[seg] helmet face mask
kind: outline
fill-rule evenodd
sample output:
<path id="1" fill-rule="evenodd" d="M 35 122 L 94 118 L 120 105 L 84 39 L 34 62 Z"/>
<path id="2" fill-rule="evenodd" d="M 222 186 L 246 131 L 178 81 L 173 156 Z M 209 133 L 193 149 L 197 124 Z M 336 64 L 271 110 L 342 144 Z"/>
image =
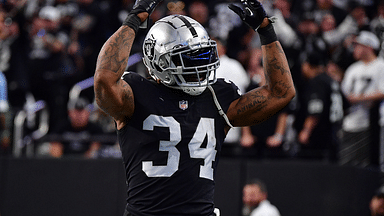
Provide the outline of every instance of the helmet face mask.
<path id="1" fill-rule="evenodd" d="M 170 15 L 156 22 L 154 26 L 150 29 L 145 39 L 143 48 L 144 58 L 144 62 L 148 69 L 151 76 L 168 87 L 182 90 L 186 93 L 192 95 L 198 95 L 202 93 L 208 85 L 213 84 L 216 80 L 216 70 L 219 66 L 219 62 L 216 45 L 216 42 L 210 39 L 204 28 L 196 21 L 188 17 L 180 15 Z"/>

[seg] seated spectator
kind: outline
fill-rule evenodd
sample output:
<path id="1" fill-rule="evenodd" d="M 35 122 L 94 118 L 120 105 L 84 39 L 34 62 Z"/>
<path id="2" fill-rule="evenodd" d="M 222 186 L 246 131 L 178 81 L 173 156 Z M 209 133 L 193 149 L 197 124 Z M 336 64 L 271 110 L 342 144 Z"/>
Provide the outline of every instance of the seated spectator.
<path id="1" fill-rule="evenodd" d="M 50 153 L 52 157 L 73 156 L 89 158 L 96 158 L 99 149 L 102 143 L 92 140 L 92 136 L 99 135 L 102 133 L 102 129 L 97 125 L 89 121 L 90 113 L 87 106 L 90 104 L 83 98 L 79 98 L 74 101 L 70 101 L 68 104 L 68 120 L 54 128 L 52 134 L 57 134 L 57 141 L 51 142 L 50 147 Z"/>
<path id="2" fill-rule="evenodd" d="M 256 179 L 244 185 L 243 192 L 243 205 L 244 203 L 243 212 L 242 216 L 280 216 L 279 210 L 273 205 L 269 202 L 268 197 L 267 187 L 266 187 L 265 183 L 258 179 Z"/>

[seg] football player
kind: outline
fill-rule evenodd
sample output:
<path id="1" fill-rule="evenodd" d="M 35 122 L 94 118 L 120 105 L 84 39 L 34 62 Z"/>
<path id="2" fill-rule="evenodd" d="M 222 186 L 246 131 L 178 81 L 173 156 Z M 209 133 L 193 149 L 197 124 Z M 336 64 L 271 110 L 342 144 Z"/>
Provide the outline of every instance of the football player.
<path id="1" fill-rule="evenodd" d="M 133 8 L 120 28 L 108 39 L 99 53 L 95 75 L 95 96 L 98 105 L 115 120 L 127 178 L 127 197 L 126 215 L 144 216 L 151 215 L 214 215 L 214 187 L 215 173 L 222 144 L 226 135 L 230 128 L 252 125 L 263 121 L 281 109 L 296 95 L 286 57 L 273 29 L 272 22 L 267 16 L 260 2 L 253 0 L 242 0 L 240 4 L 228 6 L 247 24 L 260 34 L 265 65 L 266 85 L 239 96 L 236 85 L 215 78 L 215 71 L 219 64 L 215 41 L 211 40 L 205 29 L 196 21 L 184 15 L 171 15 L 158 20 L 149 30 L 143 44 L 144 62 L 152 78 L 147 79 L 133 72 L 125 73 L 125 68 L 136 33 L 140 26 L 148 25 L 147 19 L 160 0 L 137 0 Z"/>

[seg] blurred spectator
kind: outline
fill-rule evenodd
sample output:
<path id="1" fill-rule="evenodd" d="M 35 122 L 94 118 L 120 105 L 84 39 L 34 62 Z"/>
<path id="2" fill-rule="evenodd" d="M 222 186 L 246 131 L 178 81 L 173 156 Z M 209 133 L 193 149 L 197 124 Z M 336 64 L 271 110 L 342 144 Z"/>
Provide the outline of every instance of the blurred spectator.
<path id="1" fill-rule="evenodd" d="M 7 86 L 7 81 L 3 73 L 0 70 L 0 155 L 6 155 L 10 154 L 11 150 L 11 136 L 10 138 L 11 132 L 10 134 L 11 126 L 9 120 L 10 115 L 9 114 L 9 108 Z"/>
<path id="2" fill-rule="evenodd" d="M 96 141 L 92 141 L 92 136 L 99 135 L 103 133 L 102 129 L 97 125 L 89 121 L 90 113 L 89 108 L 89 104 L 87 100 L 83 98 L 79 98 L 74 101 L 69 101 L 68 106 L 68 121 L 61 121 L 57 123 L 57 127 L 55 127 L 51 133 L 57 135 L 57 141 L 51 142 L 50 151 L 51 156 L 56 158 L 64 156 L 69 156 L 91 158 L 96 158 L 98 155 L 98 151 L 102 143 Z"/>
<path id="3" fill-rule="evenodd" d="M 239 87 L 239 91 L 243 94 L 246 92 L 246 88 L 250 81 L 246 71 L 242 65 L 235 59 L 229 58 L 226 54 L 226 42 L 218 38 L 212 38 L 216 40 L 218 53 L 220 60 L 220 67 L 216 71 L 216 78 L 223 78 L 234 83 Z M 223 150 L 223 154 L 225 154 L 225 147 L 227 147 L 229 151 L 228 154 L 233 154 L 233 150 L 239 147 L 239 145 L 246 146 L 253 145 L 254 141 L 253 137 L 250 132 L 249 127 L 239 128 L 241 127 L 236 127 L 230 129 L 228 133 L 224 142 Z"/>
<path id="4" fill-rule="evenodd" d="M 285 49 L 293 47 L 298 39 L 295 30 L 294 30 L 299 22 L 298 18 L 293 14 L 290 11 L 290 7 L 291 5 L 290 0 L 278 0 L 274 2 L 274 7 L 275 9 L 270 13 L 269 14 L 274 17 L 276 18 L 274 25 L 275 29 L 276 29 L 276 33 L 279 38 L 279 40 L 282 44 Z"/>
<path id="5" fill-rule="evenodd" d="M 280 11 L 281 15 L 285 22 L 291 26 L 291 28 L 295 28 L 297 25 L 299 21 L 299 17 L 294 13 L 291 11 L 293 0 L 275 0 L 273 3 L 273 7 L 278 10 Z"/>
<path id="6" fill-rule="evenodd" d="M 22 108 L 24 104 L 25 95 L 29 88 L 29 79 L 28 75 L 27 64 L 21 64 L 21 62 L 27 62 L 27 54 L 25 42 L 27 37 L 24 30 L 20 27 L 19 21 L 22 25 L 25 20 L 20 13 L 9 5 L 6 7 L 9 11 L 10 12 L 4 11 L 0 4 L 0 71 L 2 71 L 6 77 L 8 82 L 9 102 L 11 106 L 11 109 L 16 111 Z"/>
<path id="7" fill-rule="evenodd" d="M 330 13 L 328 14 L 324 14 L 324 15 L 321 21 L 321 27 L 322 35 L 328 46 L 332 49 L 336 48 L 335 47 L 340 45 L 348 35 L 355 34 L 359 33 L 358 32 L 358 27 L 355 23 L 353 19 L 349 18 L 349 17 L 343 21 L 340 25 L 337 25 L 335 17 L 331 14 Z"/>
<path id="8" fill-rule="evenodd" d="M 169 1 L 167 4 L 167 8 L 168 10 L 166 14 L 169 15 L 175 14 L 186 15 L 186 6 L 184 1 Z"/>
<path id="9" fill-rule="evenodd" d="M 316 0 L 316 7 L 314 11 L 313 11 L 316 22 L 320 23 L 323 18 L 325 14 L 331 14 L 335 19 L 336 26 L 337 26 L 344 20 L 347 15 L 347 11 L 343 9 L 338 7 L 335 5 L 333 0 Z"/>
<path id="10" fill-rule="evenodd" d="M 242 22 L 239 16 L 232 11 L 228 9 L 228 4 L 230 4 L 225 2 L 221 3 L 221 2 L 215 5 L 213 11 L 214 9 L 214 16 L 210 18 L 209 23 L 209 28 L 207 29 L 210 33 L 210 35 L 228 42 L 230 42 L 226 39 L 228 39 L 229 32 L 234 28 L 242 25 Z"/>
<path id="11" fill-rule="evenodd" d="M 370 110 L 377 101 L 383 99 L 384 88 L 383 90 L 384 77 L 382 70 L 384 67 L 384 60 L 377 57 L 377 51 L 380 46 L 379 39 L 372 32 L 362 31 L 355 41 L 354 56 L 357 61 L 348 67 L 341 85 L 343 93 L 351 104 L 343 121 L 343 136 L 340 151 L 340 160 L 341 164 L 359 165 L 364 167 L 371 165 L 372 159 L 371 155 L 372 148 L 371 144 L 372 140 L 372 122 L 370 122 Z"/>
<path id="12" fill-rule="evenodd" d="M 376 15 L 372 20 L 370 24 L 370 29 L 371 27 L 372 32 L 374 32 L 379 39 L 382 44 L 384 40 L 384 0 L 380 0 L 377 6 Z M 384 56 L 384 52 L 383 47 L 381 47 L 379 55 L 382 56 Z"/>
<path id="13" fill-rule="evenodd" d="M 380 187 L 375 193 L 371 199 L 369 206 L 370 212 L 370 216 L 384 216 L 384 188 L 382 187 Z"/>
<path id="14" fill-rule="evenodd" d="M 369 18 L 367 15 L 364 5 L 357 1 L 351 0 L 349 3 L 349 15 L 345 18 L 348 19 L 353 19 L 354 25 L 357 25 L 359 31 L 366 30 L 370 30 L 369 22 L 370 22 Z"/>
<path id="15" fill-rule="evenodd" d="M 54 127 L 60 119 L 67 118 L 66 102 L 68 98 L 69 89 L 76 83 L 93 75 L 97 54 L 105 40 L 118 28 L 135 1 L 131 0 L 115 1 L 85 0 L 8 0 L 0 2 L 0 69 L 8 82 L 9 116 L 7 122 L 11 123 L 12 114 L 23 108 L 30 91 L 36 100 L 45 99 L 50 109 L 50 128 Z M 362 30 L 370 30 L 376 34 L 381 44 L 384 40 L 384 1 L 346 0 L 273 0 L 275 1 L 263 0 L 263 4 L 270 15 L 278 18 L 274 24 L 276 32 L 282 44 L 288 60 L 296 87 L 297 95 L 292 103 L 275 118 L 251 128 L 253 140 L 258 148 L 265 143 L 271 151 L 297 145 L 296 133 L 300 132 L 305 119 L 303 113 L 305 89 L 307 82 L 301 75 L 301 65 L 310 52 L 320 52 L 324 61 L 333 60 L 327 66 L 328 75 L 339 82 L 343 79 L 344 71 L 353 63 L 354 37 Z M 151 16 L 152 23 L 167 13 L 186 13 L 206 26 L 212 35 L 227 42 L 227 56 L 240 62 L 247 71 L 252 80 L 250 90 L 263 81 L 263 72 L 261 60 L 256 57 L 260 43 L 256 33 L 243 25 L 239 17 L 227 8 L 228 2 L 214 1 L 190 0 L 186 1 L 163 1 Z M 132 49 L 133 53 L 142 53 L 142 47 L 139 42 Z M 84 96 L 91 100 L 93 99 L 93 91 L 86 91 Z M 145 74 L 145 67 L 141 64 L 137 64 L 133 67 L 143 67 L 137 70 Z M 138 31 L 138 38 L 145 36 L 145 31 Z M 97 118 L 96 122 L 105 120 L 100 113 Z M 381 160 L 384 168 L 384 147 Z M 348 98 L 353 102 L 357 97 L 352 96 Z M 379 122 L 384 129 L 384 119 Z M 384 56 L 383 48 L 379 56 Z M 364 96 L 366 100 L 373 97 Z M 374 104 L 381 100 L 376 98 Z M 371 110 L 373 105 L 366 108 Z M 294 127 L 290 126 L 293 121 Z M 373 132 L 371 127 L 368 131 Z"/>
<path id="16" fill-rule="evenodd" d="M 255 179 L 246 184 L 243 188 L 243 211 L 242 216 L 280 216 L 280 213 L 276 206 L 272 205 L 268 199 L 268 194 L 266 184 L 259 179 Z"/>
<path id="17" fill-rule="evenodd" d="M 117 25 L 110 25 L 110 16 L 108 16 L 110 8 L 110 1 L 81 0 L 75 0 L 78 5 L 78 12 L 73 21 L 72 27 L 71 38 L 72 42 L 76 42 L 79 43 L 77 52 L 79 52 L 83 59 L 84 63 L 83 79 L 93 76 L 95 68 L 95 63 L 99 52 L 105 40 L 109 38 L 112 34 L 115 29 L 112 29 L 108 26 L 115 27 Z"/>
<path id="18" fill-rule="evenodd" d="M 306 113 L 304 124 L 298 135 L 298 140 L 301 145 L 301 151 L 299 152 L 299 156 L 314 159 L 324 159 L 336 162 L 337 158 L 339 142 L 340 142 L 339 138 L 337 135 L 340 129 L 341 123 L 343 116 L 343 101 L 338 81 L 332 79 L 325 70 L 325 63 L 321 57 L 315 53 L 311 53 L 302 65 L 302 71 L 303 75 L 307 80 L 307 87 L 305 93 L 305 104 L 302 104 Z"/>
<path id="19" fill-rule="evenodd" d="M 246 24 L 241 24 L 243 25 L 233 27 L 233 29 L 229 31 L 226 42 L 226 46 L 227 50 L 226 55 L 231 58 L 235 59 L 242 64 L 244 68 L 248 67 L 247 65 L 250 60 L 251 53 L 253 48 L 257 47 L 258 49 L 261 46 L 259 38 L 254 30 L 250 29 Z"/>
<path id="20" fill-rule="evenodd" d="M 380 138 L 379 145 L 379 161 L 380 171 L 384 173 L 384 100 L 382 100 L 379 106 L 379 123 L 380 129 L 379 133 Z"/>
<path id="21" fill-rule="evenodd" d="M 285 108 L 277 116 L 276 125 L 274 133 L 266 138 L 266 146 L 270 148 L 275 149 L 279 148 L 283 150 L 288 150 L 284 148 L 283 147 L 283 142 L 284 144 L 287 128 L 288 117 L 289 115 Z"/>
<path id="22" fill-rule="evenodd" d="M 117 138 L 115 122 L 112 117 L 107 114 L 98 107 L 96 103 L 94 103 L 93 106 L 96 107 L 91 113 L 90 118 L 90 122 L 94 123 L 101 127 L 103 136 L 106 138 L 101 143 L 100 149 L 98 153 L 98 157 L 101 158 L 107 158 L 111 157 L 115 158 L 119 158 L 121 157 L 121 153 L 120 146 L 119 146 Z"/>
<path id="23" fill-rule="evenodd" d="M 69 42 L 69 36 L 60 28 L 61 20 L 61 16 L 59 10 L 52 6 L 45 6 L 39 11 L 38 16 L 33 18 L 30 30 L 29 31 L 30 41 L 29 64 L 28 68 L 31 87 L 31 92 L 37 100 L 43 100 L 47 102 L 50 112 L 50 125 L 54 124 L 60 119 L 65 118 L 66 114 L 65 106 L 69 91 L 67 80 L 74 71 L 74 67 L 68 59 L 66 48 Z"/>
<path id="24" fill-rule="evenodd" d="M 319 25 L 315 20 L 315 19 L 312 14 L 307 14 L 307 16 L 299 23 L 298 27 L 297 27 L 300 39 L 302 41 L 301 52 L 300 56 L 299 56 L 301 63 L 307 58 L 307 54 L 315 52 L 319 53 L 319 57 L 325 60 L 329 57 L 328 48 L 327 44 L 320 34 L 321 30 Z"/>
<path id="25" fill-rule="evenodd" d="M 209 9 L 207 3 L 203 1 L 199 0 L 193 0 L 188 6 L 188 14 L 189 16 L 197 21 L 206 28 L 208 27 L 209 18 L 210 14 L 209 13 Z"/>

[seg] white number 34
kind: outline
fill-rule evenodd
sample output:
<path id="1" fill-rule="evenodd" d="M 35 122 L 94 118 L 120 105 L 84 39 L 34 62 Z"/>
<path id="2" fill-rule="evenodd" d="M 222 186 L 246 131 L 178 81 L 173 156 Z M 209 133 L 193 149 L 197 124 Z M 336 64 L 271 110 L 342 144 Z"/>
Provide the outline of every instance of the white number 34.
<path id="1" fill-rule="evenodd" d="M 168 153 L 167 165 L 153 165 L 153 161 L 142 161 L 142 169 L 148 177 L 170 177 L 177 171 L 179 167 L 180 153 L 176 147 L 181 140 L 181 128 L 179 123 L 172 117 L 167 117 L 154 115 L 150 115 L 143 121 L 143 130 L 153 131 L 155 127 L 168 127 L 170 134 L 169 140 L 160 140 L 159 147 L 159 151 L 169 152 Z M 208 118 L 201 118 L 193 137 L 188 145 L 190 156 L 192 158 L 197 158 L 204 159 L 204 165 L 200 166 L 200 170 L 199 177 L 213 180 L 213 172 L 212 163 L 215 159 L 216 153 L 217 151 L 215 150 L 216 142 L 214 127 L 214 119 Z M 206 136 L 207 138 L 207 145 L 204 149 L 201 146 Z"/>

